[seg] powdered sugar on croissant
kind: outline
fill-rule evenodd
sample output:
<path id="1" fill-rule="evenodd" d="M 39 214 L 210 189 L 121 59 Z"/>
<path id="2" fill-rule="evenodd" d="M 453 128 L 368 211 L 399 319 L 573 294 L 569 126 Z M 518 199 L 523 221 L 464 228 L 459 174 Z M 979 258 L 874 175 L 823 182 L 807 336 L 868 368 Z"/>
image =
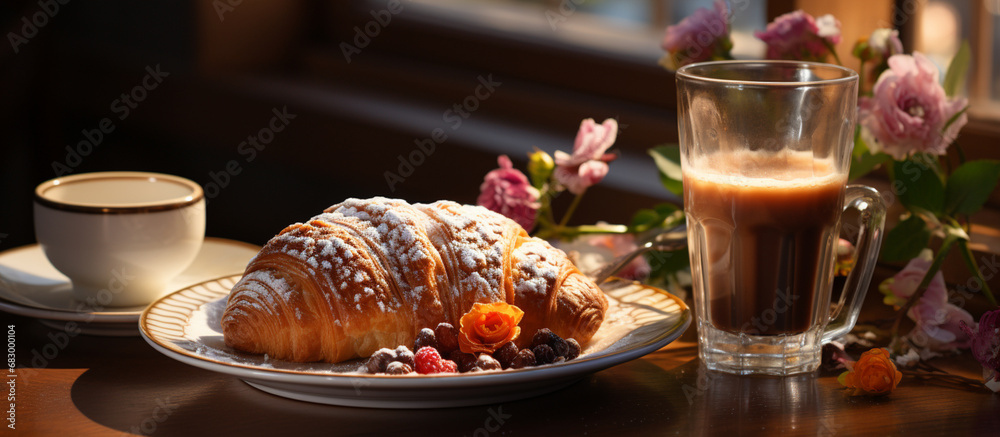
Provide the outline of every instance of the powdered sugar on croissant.
<path id="1" fill-rule="evenodd" d="M 289 226 L 271 240 L 249 264 L 243 278 L 232 289 L 222 323 L 226 343 L 234 348 L 286 360 L 337 362 L 356 357 L 366 357 L 379 348 L 412 344 L 419 330 L 445 321 L 457 326 L 460 317 L 476 303 L 504 301 L 518 306 L 526 313 L 521 323 L 524 344 L 537 329 L 546 326 L 564 338 L 575 338 L 583 344 L 590 339 L 603 320 L 607 302 L 601 290 L 574 267 L 564 253 L 535 238 L 529 237 L 519 225 L 503 216 L 482 208 L 445 201 L 412 205 L 397 199 L 376 198 L 364 200 L 348 199 L 306 222 Z"/>

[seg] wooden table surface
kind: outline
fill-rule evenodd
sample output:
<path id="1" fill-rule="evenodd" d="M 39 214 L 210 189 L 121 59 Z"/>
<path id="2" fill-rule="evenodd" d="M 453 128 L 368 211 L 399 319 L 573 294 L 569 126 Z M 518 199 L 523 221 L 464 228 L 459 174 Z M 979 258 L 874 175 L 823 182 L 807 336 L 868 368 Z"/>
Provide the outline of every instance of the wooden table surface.
<path id="1" fill-rule="evenodd" d="M 230 435 L 442 435 L 449 436 L 528 435 L 779 435 L 841 436 L 870 435 L 996 435 L 1000 427 L 1000 394 L 960 388 L 938 382 L 905 378 L 895 392 L 884 398 L 848 397 L 836 381 L 836 373 L 819 373 L 789 378 L 738 377 L 700 369 L 691 329 L 682 339 L 640 359 L 593 374 L 562 390 L 533 398 L 500 404 L 429 410 L 384 410 L 329 406 L 286 399 L 254 389 L 237 378 L 189 366 L 160 354 L 138 337 L 59 336 L 60 332 L 32 319 L 0 312 L 5 327 L 14 326 L 16 345 L 17 379 L 15 397 L 16 431 L 6 428 L 9 413 L 4 415 L 5 435 L 103 436 L 129 434 L 167 436 Z M 935 362 L 966 377 L 981 377 L 981 368 L 968 354 Z M 48 345 L 59 347 L 54 359 L 34 354 Z"/>

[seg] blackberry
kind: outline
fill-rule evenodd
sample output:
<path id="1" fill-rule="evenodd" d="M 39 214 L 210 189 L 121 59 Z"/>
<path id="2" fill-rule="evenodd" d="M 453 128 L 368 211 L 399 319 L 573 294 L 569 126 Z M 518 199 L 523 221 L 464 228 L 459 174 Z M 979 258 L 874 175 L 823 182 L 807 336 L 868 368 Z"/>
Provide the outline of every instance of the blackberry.
<path id="1" fill-rule="evenodd" d="M 539 345 L 546 344 L 551 346 L 552 337 L 556 335 L 548 328 L 541 328 L 534 334 L 531 345 L 532 349 Z"/>
<path id="2" fill-rule="evenodd" d="M 418 334 L 415 341 L 413 350 L 419 350 L 424 347 L 432 347 L 437 349 L 437 343 L 434 331 L 429 328 L 423 328 Z"/>
<path id="3" fill-rule="evenodd" d="M 387 348 L 383 348 L 376 351 L 366 362 L 366 368 L 367 372 L 372 374 L 383 373 L 386 371 L 387 366 L 395 357 L 393 351 Z"/>
<path id="4" fill-rule="evenodd" d="M 536 364 L 535 356 L 531 349 L 522 349 L 514 358 L 511 363 L 510 368 L 514 369 L 518 369 L 533 366 Z"/>
<path id="5" fill-rule="evenodd" d="M 463 373 L 471 371 L 476 367 L 477 357 L 473 354 L 464 353 L 459 350 L 454 350 L 449 355 L 449 359 L 457 364 L 458 370 Z"/>
<path id="6" fill-rule="evenodd" d="M 512 342 L 508 342 L 496 350 L 492 355 L 500 364 L 503 369 L 510 368 L 512 362 L 517 355 L 518 349 L 516 345 Z"/>
<path id="7" fill-rule="evenodd" d="M 501 365 L 496 359 L 489 355 L 485 354 L 481 354 L 477 359 L 476 364 L 476 368 L 484 371 L 491 370 L 501 370 Z"/>
<path id="8" fill-rule="evenodd" d="M 439 352 L 443 354 L 449 354 L 453 351 L 459 349 L 458 330 L 448 323 L 439 323 L 434 331 Z"/>
<path id="9" fill-rule="evenodd" d="M 580 355 L 581 351 L 581 347 L 577 340 L 571 338 L 566 340 L 568 347 L 568 351 L 565 356 L 566 360 L 571 360 L 576 358 Z"/>
<path id="10" fill-rule="evenodd" d="M 536 363 L 539 365 L 549 364 L 555 361 L 556 357 L 554 350 L 547 344 L 541 344 L 532 348 L 535 358 Z"/>
<path id="11" fill-rule="evenodd" d="M 553 333 L 549 343 L 548 344 L 553 350 L 556 356 L 562 357 L 566 357 L 569 351 L 569 347 L 568 342 L 557 335 Z"/>
<path id="12" fill-rule="evenodd" d="M 407 365 L 412 369 L 416 366 L 415 362 L 414 353 L 410 349 L 403 345 L 401 345 L 394 351 L 395 355 L 395 361 L 400 362 Z"/>
<path id="13" fill-rule="evenodd" d="M 413 372 L 413 368 L 408 365 L 398 361 L 393 361 L 387 365 L 386 373 L 390 375 L 403 375 L 408 374 Z"/>

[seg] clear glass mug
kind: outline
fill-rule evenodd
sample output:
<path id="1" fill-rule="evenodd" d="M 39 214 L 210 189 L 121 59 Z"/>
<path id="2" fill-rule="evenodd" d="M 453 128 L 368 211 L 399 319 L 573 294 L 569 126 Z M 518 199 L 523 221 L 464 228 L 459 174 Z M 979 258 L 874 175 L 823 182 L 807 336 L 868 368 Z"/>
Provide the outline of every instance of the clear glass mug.
<path id="1" fill-rule="evenodd" d="M 878 191 L 866 186 L 846 186 L 853 146 L 858 75 L 850 69 L 827 64 L 786 61 L 722 61 L 687 65 L 677 71 L 678 119 L 685 208 L 699 338 L 699 355 L 706 368 L 740 374 L 786 375 L 814 371 L 820 363 L 822 344 L 848 332 L 854 326 L 869 284 L 883 233 L 885 208 Z M 836 305 L 831 305 L 832 281 L 843 212 L 852 207 L 860 211 L 856 262 Z"/>

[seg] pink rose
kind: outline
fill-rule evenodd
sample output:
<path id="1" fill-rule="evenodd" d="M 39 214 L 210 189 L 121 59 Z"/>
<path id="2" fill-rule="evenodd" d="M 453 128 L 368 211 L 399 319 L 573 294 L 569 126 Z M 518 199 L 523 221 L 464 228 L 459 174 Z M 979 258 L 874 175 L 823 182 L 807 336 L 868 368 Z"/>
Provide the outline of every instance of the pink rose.
<path id="1" fill-rule="evenodd" d="M 755 36 L 767 44 L 766 59 L 818 61 L 823 61 L 831 51 L 831 47 L 839 43 L 841 38 L 839 21 L 831 15 L 824 15 L 817 19 L 801 10 L 778 16 L 773 22 L 769 23 L 763 32 L 759 31 L 755 32 Z"/>
<path id="2" fill-rule="evenodd" d="M 511 160 L 506 155 L 502 155 L 497 158 L 500 168 L 489 172 L 485 177 L 480 189 L 481 193 L 477 200 L 478 204 L 512 219 L 524 228 L 529 231 L 533 228 L 539 206 L 540 192 L 532 186 L 525 175 L 520 171 L 513 168 Z"/>
<path id="3" fill-rule="evenodd" d="M 984 374 L 985 384 L 994 391 L 1000 391 L 1000 310 L 995 310 L 984 313 L 981 317 L 977 329 L 974 331 L 967 326 L 962 326 L 962 330 L 971 338 L 970 345 L 973 355 L 984 368 Z"/>
<path id="4" fill-rule="evenodd" d="M 618 127 L 616 120 L 607 118 L 601 125 L 596 124 L 593 119 L 587 119 L 582 122 L 575 141 L 572 156 L 559 150 L 554 153 L 556 167 L 554 174 L 556 181 L 563 185 L 571 192 L 578 195 L 583 193 L 589 187 L 600 182 L 609 171 L 608 162 L 614 159 L 616 155 L 604 153 L 615 143 Z"/>
<path id="5" fill-rule="evenodd" d="M 729 50 L 733 47 L 729 35 L 728 16 L 729 12 L 725 2 L 721 0 L 715 0 L 713 10 L 700 8 L 677 24 L 667 28 L 661 47 L 668 53 L 669 61 L 667 67 L 675 70 L 687 64 L 715 59 L 730 59 Z"/>
<path id="6" fill-rule="evenodd" d="M 892 55 L 888 61 L 889 69 L 882 73 L 873 88 L 873 97 L 859 97 L 859 122 L 862 127 L 862 135 L 872 153 L 883 151 L 897 159 L 903 159 L 914 152 L 924 152 L 936 155 L 944 155 L 949 144 L 955 140 L 959 131 L 968 121 L 964 113 L 945 130 L 947 121 L 964 108 L 967 102 L 965 98 L 948 98 L 938 80 L 940 74 L 934 64 L 921 53 L 915 52 L 913 56 L 903 55 Z"/>

